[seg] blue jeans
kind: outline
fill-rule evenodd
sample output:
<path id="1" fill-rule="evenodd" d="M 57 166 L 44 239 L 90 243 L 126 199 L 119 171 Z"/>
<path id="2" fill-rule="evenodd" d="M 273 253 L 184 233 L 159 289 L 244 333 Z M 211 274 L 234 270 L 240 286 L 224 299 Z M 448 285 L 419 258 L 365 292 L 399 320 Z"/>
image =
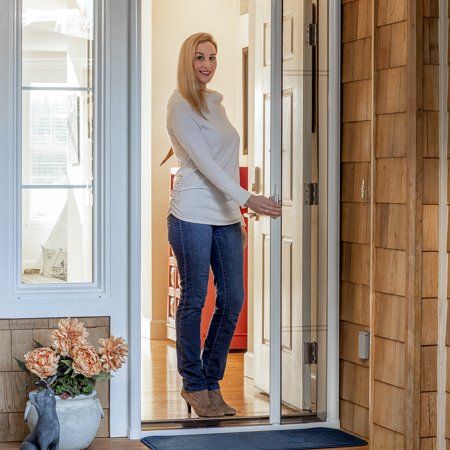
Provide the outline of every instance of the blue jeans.
<path id="1" fill-rule="evenodd" d="M 181 220 L 170 214 L 167 218 L 169 242 L 176 257 L 180 279 L 181 294 L 176 316 L 176 342 L 178 371 L 183 378 L 183 386 L 186 391 L 214 390 L 219 388 L 219 382 L 223 377 L 230 345 L 244 300 L 243 265 L 243 248 L 241 227 L 240 223 L 222 226 L 194 223 Z M 200 322 L 207 291 L 210 267 L 212 268 L 216 290 L 216 300 L 215 309 L 208 330 L 203 352 L 201 352 Z"/>

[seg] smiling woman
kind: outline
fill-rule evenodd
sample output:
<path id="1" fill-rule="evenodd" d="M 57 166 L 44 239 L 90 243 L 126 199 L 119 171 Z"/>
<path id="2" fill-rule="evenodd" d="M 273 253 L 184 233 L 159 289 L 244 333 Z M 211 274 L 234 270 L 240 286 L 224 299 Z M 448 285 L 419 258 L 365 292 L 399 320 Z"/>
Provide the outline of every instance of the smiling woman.
<path id="1" fill-rule="evenodd" d="M 183 381 L 182 395 L 188 406 L 188 411 L 193 407 L 197 415 L 207 417 L 216 417 L 236 414 L 236 410 L 225 402 L 221 394 L 219 382 L 224 376 L 227 355 L 244 300 L 243 259 L 243 219 L 239 210 L 254 196 L 240 185 L 239 174 L 239 136 L 227 117 L 220 93 L 206 89 L 216 70 L 217 45 L 212 36 L 206 33 L 196 33 L 185 40 L 180 51 L 178 71 L 178 89 L 174 91 L 168 102 L 167 113 L 167 129 L 176 156 L 180 164 L 168 211 L 167 223 L 169 240 L 179 267 L 181 295 L 176 314 L 177 367 Z M 202 353 L 200 345 L 200 324 L 207 291 L 210 266 L 213 272 L 217 293 L 214 311 Z M 264 198 L 266 202 L 280 215 L 282 208 L 272 200 Z"/>

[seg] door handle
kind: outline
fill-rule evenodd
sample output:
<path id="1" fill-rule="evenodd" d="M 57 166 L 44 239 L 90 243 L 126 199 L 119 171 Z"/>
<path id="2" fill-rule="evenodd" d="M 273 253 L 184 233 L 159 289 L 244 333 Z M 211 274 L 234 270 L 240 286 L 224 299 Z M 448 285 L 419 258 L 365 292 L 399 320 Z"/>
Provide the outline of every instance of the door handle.
<path id="1" fill-rule="evenodd" d="M 259 219 L 259 214 L 258 214 L 254 212 L 245 212 L 247 213 L 243 213 L 243 216 L 249 219 L 254 219 L 256 221 L 260 220 Z"/>
<path id="2" fill-rule="evenodd" d="M 274 187 L 274 192 L 272 196 L 271 197 L 276 203 L 280 204 L 281 200 L 281 194 L 279 188 L 277 184 L 275 184 Z"/>

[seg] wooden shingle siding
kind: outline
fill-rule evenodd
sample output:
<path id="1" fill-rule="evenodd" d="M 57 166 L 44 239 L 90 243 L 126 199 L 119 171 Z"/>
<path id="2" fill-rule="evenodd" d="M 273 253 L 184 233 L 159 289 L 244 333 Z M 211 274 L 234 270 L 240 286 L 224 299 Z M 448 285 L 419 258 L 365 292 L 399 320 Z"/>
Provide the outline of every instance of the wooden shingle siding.
<path id="1" fill-rule="evenodd" d="M 393 114 L 378 114 L 377 118 L 375 150 L 375 156 L 379 158 L 387 157 L 386 158 L 404 157 L 406 155 L 407 147 L 407 117 L 406 113 L 395 113 Z"/>
<path id="2" fill-rule="evenodd" d="M 447 230 L 447 255 L 448 275 L 447 279 L 449 280 L 447 286 L 447 322 L 445 342 L 446 348 L 446 384 L 445 388 L 446 394 L 446 406 L 445 429 L 446 444 L 448 449 L 450 446 L 450 332 L 449 328 L 450 324 L 450 306 L 449 302 L 450 296 L 450 263 L 449 259 L 450 247 L 450 225 Z M 450 95 L 447 96 L 447 111 L 448 125 L 450 130 Z M 449 77 L 447 87 L 448 89 L 450 86 L 450 46 L 449 44 L 447 59 L 449 73 Z M 447 203 L 448 205 L 450 202 L 450 176 L 448 180 Z M 447 144 L 448 144 L 447 154 L 450 158 L 450 138 L 448 138 Z M 450 160 L 447 160 L 448 165 L 448 169 L 450 172 Z M 449 216 L 448 219 L 448 223 L 450 223 L 450 208 L 448 211 Z M 450 27 L 449 29 L 449 38 L 450 36 Z M 450 15 L 450 8 L 449 10 L 449 17 Z"/>
<path id="3" fill-rule="evenodd" d="M 378 425 L 374 425 L 373 429 L 372 438 L 372 449 L 400 450 L 405 448 L 404 440 L 404 435 L 383 427 Z"/>
<path id="4" fill-rule="evenodd" d="M 438 0 L 378 0 L 364 1 L 354 0 L 343 4 L 342 120 L 341 301 L 341 423 L 344 428 L 368 437 L 373 449 L 436 449 L 438 308 L 439 186 L 439 68 L 438 17 Z M 365 328 L 371 330 L 371 356 L 369 361 L 359 361 L 356 352 L 357 333 Z M 350 393 L 352 383 L 361 393 Z M 450 422 L 447 417 L 447 437 L 450 438 Z M 450 355 L 450 331 L 448 331 L 448 351 Z M 446 388 L 450 396 L 450 380 Z M 367 387 L 368 382 L 368 404 L 365 395 Z M 354 62 L 357 57 L 360 63 L 357 67 Z"/>
<path id="5" fill-rule="evenodd" d="M 372 55 L 372 0 L 355 0 L 343 3 L 342 55 L 345 62 L 342 66 L 342 144 L 341 159 L 342 163 L 341 218 L 341 261 L 340 356 L 341 360 L 340 371 L 340 412 L 341 427 L 354 433 L 367 438 L 369 434 L 369 362 L 359 359 L 357 353 L 358 331 L 369 329 L 370 238 L 370 201 L 372 137 L 372 74 L 373 70 Z"/>
<path id="6" fill-rule="evenodd" d="M 373 448 L 404 448 L 405 420 L 405 376 L 407 329 L 406 301 L 407 279 L 408 211 L 407 207 L 408 193 L 408 175 L 407 156 L 409 148 L 408 121 L 408 38 L 407 5 L 405 1 L 383 0 L 374 1 L 375 16 L 373 25 L 374 47 L 374 70 L 372 75 L 373 91 L 373 132 L 372 171 L 374 175 L 372 212 L 372 283 L 370 287 L 371 299 L 371 368 L 369 382 L 371 386 L 369 436 Z"/>
<path id="7" fill-rule="evenodd" d="M 422 163 L 423 172 L 422 195 L 423 206 L 422 211 L 422 250 L 421 325 L 420 416 L 420 428 L 421 448 L 425 448 L 435 445 L 437 433 L 436 419 L 437 413 L 437 337 L 438 319 L 437 315 L 438 279 L 439 199 L 439 60 L 438 25 L 439 8 L 437 0 L 424 0 L 423 7 L 423 20 L 422 24 L 423 40 L 422 58 L 423 64 L 422 96 L 423 106 Z"/>
<path id="8" fill-rule="evenodd" d="M 399 22 L 406 21 L 407 15 L 407 0 L 378 0 L 376 4 L 376 26 L 382 26 L 388 24 Z"/>

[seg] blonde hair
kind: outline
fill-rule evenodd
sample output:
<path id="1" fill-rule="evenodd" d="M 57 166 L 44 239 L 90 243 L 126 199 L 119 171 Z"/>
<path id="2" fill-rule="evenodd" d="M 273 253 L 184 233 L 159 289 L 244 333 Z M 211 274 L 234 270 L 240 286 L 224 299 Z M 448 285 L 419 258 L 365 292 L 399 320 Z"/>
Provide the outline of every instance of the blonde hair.
<path id="1" fill-rule="evenodd" d="M 193 109 L 203 117 L 204 117 L 203 112 L 209 112 L 205 99 L 204 92 L 203 90 L 199 89 L 199 83 L 194 70 L 193 64 L 198 45 L 205 42 L 209 42 L 213 44 L 217 53 L 217 44 L 212 35 L 208 33 L 202 32 L 189 36 L 182 44 L 179 55 L 178 70 L 178 90 L 183 97 L 189 102 Z"/>

